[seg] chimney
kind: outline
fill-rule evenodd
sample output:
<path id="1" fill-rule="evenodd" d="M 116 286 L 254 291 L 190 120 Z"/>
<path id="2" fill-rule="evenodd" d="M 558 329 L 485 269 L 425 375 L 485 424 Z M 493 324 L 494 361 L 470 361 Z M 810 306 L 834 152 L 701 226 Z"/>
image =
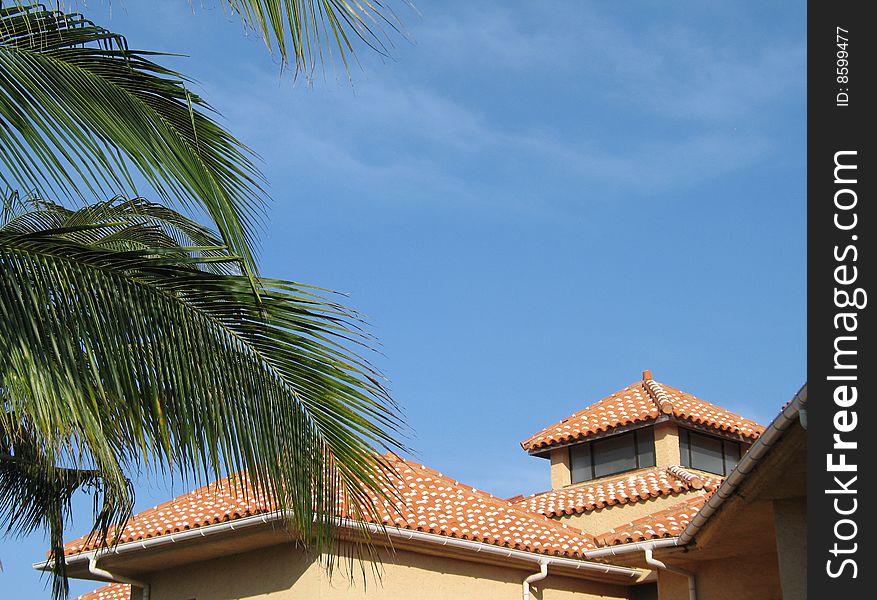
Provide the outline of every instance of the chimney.
<path id="1" fill-rule="evenodd" d="M 644 370 L 642 373 L 642 377 L 644 381 L 653 379 L 652 372 L 649 370 Z"/>

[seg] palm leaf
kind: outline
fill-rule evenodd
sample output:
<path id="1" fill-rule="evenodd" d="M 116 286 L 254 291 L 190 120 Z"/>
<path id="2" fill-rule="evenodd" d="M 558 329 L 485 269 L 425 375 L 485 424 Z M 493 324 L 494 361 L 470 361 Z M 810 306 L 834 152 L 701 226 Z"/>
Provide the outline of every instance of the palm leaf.
<path id="1" fill-rule="evenodd" d="M 354 41 L 358 40 L 370 48 L 382 54 L 387 54 L 389 40 L 386 29 L 401 32 L 400 21 L 386 3 L 376 0 L 224 0 L 224 4 L 241 18 L 244 24 L 261 35 L 269 50 L 276 50 L 283 64 L 293 63 L 297 72 L 302 71 L 309 73 L 318 65 L 324 65 L 335 50 L 345 66 L 348 67 L 348 57 L 354 53 Z"/>
<path id="2" fill-rule="evenodd" d="M 81 199 L 94 195 L 106 197 L 120 193 L 136 193 L 135 174 L 141 176 L 163 201 L 206 210 L 218 228 L 226 245 L 252 266 L 253 230 L 260 217 L 263 204 L 262 177 L 252 162 L 252 152 L 216 123 L 206 102 L 188 89 L 189 79 L 152 61 L 159 54 L 128 49 L 124 38 L 97 25 L 79 15 L 47 10 L 40 6 L 0 7 L 0 179 L 7 187 L 34 190 L 44 197 L 63 194 Z"/>
<path id="3" fill-rule="evenodd" d="M 180 246 L 174 236 L 197 237 L 203 231 L 180 215 L 141 201 L 115 200 L 74 212 L 41 202 L 32 211 L 11 208 L 0 233 L 0 390 L 5 390 L 6 413 L 19 417 L 0 421 L 8 440 L 25 428 L 28 442 L 46 448 L 45 456 L 69 456 L 76 467 L 91 465 L 110 479 L 119 497 L 118 473 L 142 466 L 199 480 L 246 471 L 254 493 L 268 496 L 278 508 L 291 509 L 295 528 L 310 546 L 320 552 L 331 550 L 337 504 L 340 498 L 354 516 L 373 516 L 372 497 L 388 499 L 387 472 L 374 448 L 398 448 L 402 423 L 378 373 L 361 355 L 371 343 L 358 316 L 316 289 L 286 281 L 235 274 L 237 259 L 212 248 Z M 211 267 L 224 262 L 224 272 Z"/>
<path id="4" fill-rule="evenodd" d="M 54 444 L 43 444 L 28 426 L 27 419 L 8 411 L 0 412 L 0 482 L 0 519 L 5 525 L 7 534 L 26 535 L 38 530 L 48 531 L 53 568 L 53 597 L 65 597 L 68 592 L 63 546 L 64 524 L 70 520 L 72 500 L 75 494 L 91 490 L 94 496 L 93 534 L 106 539 L 113 525 L 125 522 L 131 514 L 133 506 L 133 490 L 127 479 L 109 465 L 106 470 L 58 466 L 65 459 L 54 454 Z M 8 407 L 7 396 L 2 395 L 4 405 Z M 107 470 L 116 472 L 109 477 Z"/>

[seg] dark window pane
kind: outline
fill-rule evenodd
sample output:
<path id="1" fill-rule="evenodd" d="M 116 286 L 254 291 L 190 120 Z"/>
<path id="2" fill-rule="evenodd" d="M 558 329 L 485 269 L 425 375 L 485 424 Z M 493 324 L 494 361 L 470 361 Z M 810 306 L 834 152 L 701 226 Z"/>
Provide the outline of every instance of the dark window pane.
<path id="1" fill-rule="evenodd" d="M 569 448 L 571 464 L 571 479 L 572 483 L 576 483 L 589 480 L 593 478 L 591 457 L 590 444 L 586 443 L 584 444 L 576 445 Z"/>
<path id="2" fill-rule="evenodd" d="M 594 464 L 596 477 L 607 475 L 636 468 L 636 454 L 634 444 L 634 438 L 632 434 L 625 434 L 598 441 L 592 443 L 592 457 Z"/>
<path id="3" fill-rule="evenodd" d="M 725 470 L 724 474 L 727 475 L 734 467 L 740 458 L 740 445 L 738 442 L 724 441 L 725 466 Z"/>
<path id="4" fill-rule="evenodd" d="M 638 467 L 642 468 L 644 467 L 655 466 L 656 462 L 655 454 L 654 433 L 652 427 L 636 430 Z"/>
<path id="5" fill-rule="evenodd" d="M 691 461 L 689 440 L 688 431 L 684 429 L 679 429 L 679 440 L 680 446 L 681 464 L 684 466 L 691 466 Z"/>
<path id="6" fill-rule="evenodd" d="M 705 471 L 718 474 L 724 474 L 723 445 L 721 439 L 697 434 L 693 433 L 689 433 L 689 438 L 691 457 L 691 467 Z"/>
<path id="7" fill-rule="evenodd" d="M 648 583 L 646 584 L 636 585 L 628 587 L 628 596 L 629 600 L 659 600 L 657 583 Z"/>

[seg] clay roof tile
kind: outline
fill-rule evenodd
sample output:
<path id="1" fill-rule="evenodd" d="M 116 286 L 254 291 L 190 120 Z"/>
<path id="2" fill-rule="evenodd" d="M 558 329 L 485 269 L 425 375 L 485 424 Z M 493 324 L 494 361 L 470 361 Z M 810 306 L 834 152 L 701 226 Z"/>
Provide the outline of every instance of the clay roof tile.
<path id="1" fill-rule="evenodd" d="M 642 541 L 654 539 L 678 536 L 698 511 L 702 508 L 710 493 L 699 493 L 665 509 L 648 515 L 615 528 L 597 537 L 598 543 L 603 546 Z"/>
<path id="2" fill-rule="evenodd" d="M 516 500 L 514 504 L 526 510 L 550 517 L 577 514 L 617 504 L 624 504 L 701 489 L 712 490 L 720 483 L 721 479 L 717 477 L 690 471 L 680 466 L 665 467 L 652 467 L 563 488 L 544 492 Z"/>
<path id="3" fill-rule="evenodd" d="M 396 474 L 392 479 L 397 493 L 404 503 L 396 508 L 384 498 L 372 497 L 377 513 L 365 521 L 391 523 L 397 527 L 462 538 L 538 553 L 580 558 L 583 552 L 595 547 L 592 536 L 502 499 L 453 480 L 431 469 L 391 455 L 387 457 Z M 170 534 L 183 528 L 190 529 L 272 511 L 272 505 L 251 491 L 248 495 L 225 479 L 215 484 L 203 487 L 154 508 L 143 511 L 132 517 L 120 535 L 119 542 L 123 543 Z M 99 545 L 98 540 L 84 536 L 65 545 L 65 554 L 70 555 L 94 549 Z M 342 501 L 338 509 L 339 516 L 348 518 L 352 516 Z"/>
<path id="4" fill-rule="evenodd" d="M 544 450 L 557 445 L 571 443 L 614 428 L 642 422 L 653 421 L 664 413 L 679 420 L 687 421 L 755 440 L 765 430 L 762 425 L 682 391 L 651 379 L 651 373 L 647 371 L 643 374 L 649 378 L 634 383 L 612 394 L 576 413 L 538 432 L 521 442 L 523 448 L 531 452 Z"/>
<path id="5" fill-rule="evenodd" d="M 127 584 L 115 583 L 111 583 L 88 593 L 78 596 L 73 600 L 130 600 L 131 592 L 131 586 Z"/>

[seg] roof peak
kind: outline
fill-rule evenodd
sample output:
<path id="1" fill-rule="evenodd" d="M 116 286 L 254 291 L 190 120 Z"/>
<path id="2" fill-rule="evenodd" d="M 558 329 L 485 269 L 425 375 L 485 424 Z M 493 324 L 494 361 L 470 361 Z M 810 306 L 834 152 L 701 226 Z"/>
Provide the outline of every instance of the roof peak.
<path id="1" fill-rule="evenodd" d="M 650 369 L 642 372 L 644 379 L 638 380 L 624 388 L 611 394 L 564 419 L 539 431 L 522 442 L 521 446 L 530 453 L 539 454 L 546 452 L 552 447 L 582 441 L 596 434 L 604 434 L 620 427 L 653 421 L 664 416 L 680 421 L 686 421 L 711 429 L 755 440 L 765 429 L 758 423 L 671 386 L 656 382 Z"/>

